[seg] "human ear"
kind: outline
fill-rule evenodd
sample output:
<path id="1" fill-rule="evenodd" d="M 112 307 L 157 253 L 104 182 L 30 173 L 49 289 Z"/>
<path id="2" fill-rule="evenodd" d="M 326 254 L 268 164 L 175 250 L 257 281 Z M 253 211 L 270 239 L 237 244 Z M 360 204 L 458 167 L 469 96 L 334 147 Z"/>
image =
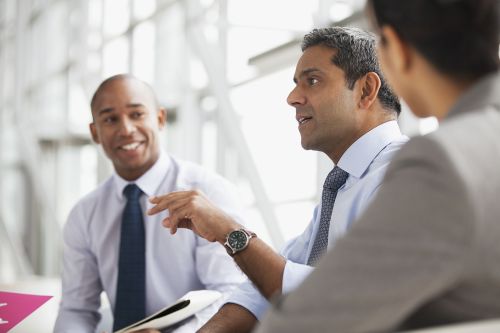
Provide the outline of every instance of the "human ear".
<path id="1" fill-rule="evenodd" d="M 360 104 L 359 106 L 364 109 L 367 109 L 376 101 L 381 84 L 380 76 L 374 72 L 369 72 L 362 78 L 358 82 L 360 86 L 361 92 Z"/>
<path id="2" fill-rule="evenodd" d="M 95 126 L 95 122 L 94 124 L 93 122 L 89 124 L 89 127 L 92 138 L 95 143 L 100 144 L 100 141 L 98 135 L 97 130 Z"/>
<path id="3" fill-rule="evenodd" d="M 159 127 L 160 129 L 164 127 L 166 123 L 167 119 L 167 111 L 165 108 L 161 107 L 158 110 L 157 114 Z"/>

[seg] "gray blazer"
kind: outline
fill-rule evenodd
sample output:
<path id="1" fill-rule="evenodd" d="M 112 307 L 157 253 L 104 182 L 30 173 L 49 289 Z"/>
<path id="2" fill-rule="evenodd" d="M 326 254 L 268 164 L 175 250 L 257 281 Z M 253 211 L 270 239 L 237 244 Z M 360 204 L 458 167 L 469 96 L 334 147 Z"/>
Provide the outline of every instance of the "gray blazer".
<path id="1" fill-rule="evenodd" d="M 490 318 L 500 317 L 500 75 L 497 73 L 482 80 L 462 96 L 445 121 L 437 131 L 429 135 L 412 139 L 398 153 L 391 164 L 378 194 L 363 216 L 319 263 L 318 267 L 298 290 L 276 304 L 259 327 L 258 332 L 337 332 L 342 333 L 387 332 Z"/>

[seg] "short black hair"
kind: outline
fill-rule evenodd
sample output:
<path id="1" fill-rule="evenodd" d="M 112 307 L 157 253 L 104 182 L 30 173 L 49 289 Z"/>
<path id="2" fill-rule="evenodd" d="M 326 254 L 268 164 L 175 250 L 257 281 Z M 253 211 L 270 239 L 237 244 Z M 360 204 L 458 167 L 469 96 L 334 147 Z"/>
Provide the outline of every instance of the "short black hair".
<path id="1" fill-rule="evenodd" d="M 353 89 L 356 81 L 365 75 L 370 72 L 375 72 L 379 77 L 381 81 L 381 86 L 378 93 L 378 97 L 383 107 L 399 114 L 401 110 L 401 106 L 398 98 L 393 92 L 384 77 L 380 68 L 376 53 L 375 40 L 375 35 L 360 29 L 348 27 L 331 27 L 327 28 L 315 29 L 304 36 L 301 47 L 303 51 L 312 46 L 320 45 L 328 47 L 336 50 L 335 55 L 331 58 L 332 63 L 344 71 L 347 85 L 349 89 Z"/>
<path id="2" fill-rule="evenodd" d="M 411 45 L 435 67 L 440 72 L 452 78 L 466 80 L 473 80 L 499 69 L 499 0 L 369 0 L 368 9 L 372 11 L 377 27 L 391 26 L 402 39 Z"/>

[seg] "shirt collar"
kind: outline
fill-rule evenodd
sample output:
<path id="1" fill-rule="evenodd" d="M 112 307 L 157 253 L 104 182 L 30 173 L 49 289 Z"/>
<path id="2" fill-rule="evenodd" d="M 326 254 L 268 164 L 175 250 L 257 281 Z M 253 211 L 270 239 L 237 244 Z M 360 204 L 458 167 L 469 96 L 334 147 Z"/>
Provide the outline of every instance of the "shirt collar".
<path id="1" fill-rule="evenodd" d="M 397 121 L 393 120 L 384 123 L 374 128 L 362 136 L 349 147 L 341 157 L 337 165 L 342 169 L 351 175 L 360 178 L 364 173 L 375 158 L 388 144 L 402 136 L 400 129 L 397 123 Z"/>
<path id="2" fill-rule="evenodd" d="M 123 190 L 128 184 L 135 183 L 148 197 L 155 194 L 162 180 L 165 176 L 170 166 L 171 162 L 167 154 L 160 150 L 159 158 L 151 168 L 145 173 L 140 177 L 134 181 L 128 181 L 119 176 L 116 172 L 113 174 L 113 178 L 115 186 L 116 192 L 120 200 L 124 200 Z"/>
<path id="3" fill-rule="evenodd" d="M 500 72 L 494 72 L 481 79 L 464 93 L 450 110 L 448 117 L 454 116 L 463 112 L 481 109 L 487 106 L 492 105 L 500 109 Z"/>

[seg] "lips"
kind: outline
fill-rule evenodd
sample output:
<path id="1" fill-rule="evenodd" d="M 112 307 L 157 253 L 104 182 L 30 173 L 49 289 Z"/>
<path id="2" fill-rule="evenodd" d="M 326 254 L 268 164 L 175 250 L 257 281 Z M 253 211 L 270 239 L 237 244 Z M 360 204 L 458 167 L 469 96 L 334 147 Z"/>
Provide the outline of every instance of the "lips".
<path id="1" fill-rule="evenodd" d="M 133 142 L 129 143 L 118 146 L 118 149 L 121 150 L 125 151 L 130 152 L 137 150 L 142 144 L 142 142 Z"/>
<path id="2" fill-rule="evenodd" d="M 310 116 L 303 116 L 297 115 L 296 118 L 299 124 L 299 126 L 304 124 L 308 122 L 308 121 L 312 119 L 312 117 Z"/>

